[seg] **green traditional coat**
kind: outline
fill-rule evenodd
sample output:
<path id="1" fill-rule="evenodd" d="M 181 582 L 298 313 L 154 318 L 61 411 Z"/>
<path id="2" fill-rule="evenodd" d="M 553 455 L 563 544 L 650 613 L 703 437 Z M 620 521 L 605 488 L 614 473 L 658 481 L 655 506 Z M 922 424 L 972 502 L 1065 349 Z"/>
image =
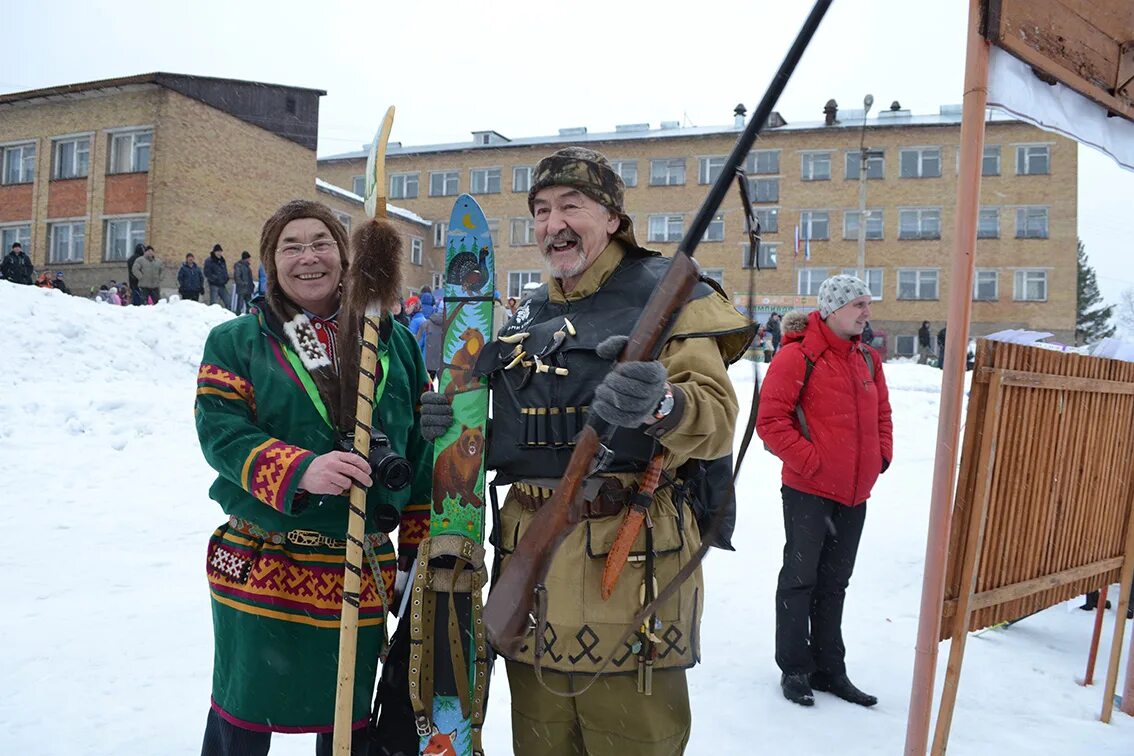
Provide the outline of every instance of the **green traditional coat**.
<path id="1" fill-rule="evenodd" d="M 298 482 L 315 457 L 333 450 L 335 436 L 316 393 L 286 338 L 271 332 L 262 313 L 235 318 L 211 330 L 199 372 L 195 412 L 198 435 L 205 458 L 218 473 L 209 494 L 231 518 L 210 539 L 206 564 L 212 601 L 215 647 L 212 699 L 214 708 L 231 723 L 252 730 L 288 732 L 330 732 L 333 722 L 345 548 L 338 542 L 346 537 L 348 497 L 298 493 Z M 386 377 L 376 409 L 394 450 L 406 456 L 416 472 L 411 485 L 396 494 L 374 486 L 367 495 L 367 554 L 361 598 L 353 719 L 359 727 L 368 716 L 395 572 L 395 554 L 389 538 L 379 531 L 377 518 L 383 506 L 400 512 L 399 546 L 413 550 L 428 531 L 433 449 L 420 435 L 418 397 L 428 382 L 420 350 L 406 328 L 396 324 L 379 348 L 386 357 Z"/>

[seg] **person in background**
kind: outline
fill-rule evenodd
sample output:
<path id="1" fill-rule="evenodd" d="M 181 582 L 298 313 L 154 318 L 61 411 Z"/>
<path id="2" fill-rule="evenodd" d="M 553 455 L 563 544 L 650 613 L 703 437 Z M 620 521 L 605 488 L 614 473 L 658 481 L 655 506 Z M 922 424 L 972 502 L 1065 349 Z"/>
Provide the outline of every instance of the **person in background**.
<path id="1" fill-rule="evenodd" d="M 138 282 L 139 290 L 143 304 L 156 304 L 160 299 L 160 292 L 161 278 L 164 267 L 163 261 L 157 257 L 153 246 L 146 245 L 143 256 L 134 262 L 132 271 Z"/>
<path id="2" fill-rule="evenodd" d="M 946 326 L 944 326 L 937 332 L 938 358 L 938 367 L 943 370 L 944 364 L 946 337 L 947 335 Z"/>
<path id="3" fill-rule="evenodd" d="M 0 277 L 13 283 L 24 285 L 32 285 L 34 280 L 34 270 L 31 260 L 24 252 L 22 246 L 19 242 L 14 242 L 8 253 L 0 264 Z"/>
<path id="4" fill-rule="evenodd" d="M 133 272 L 134 263 L 144 255 L 146 246 L 140 243 L 136 244 L 133 252 L 127 261 L 127 265 L 128 281 L 130 294 L 129 303 L 134 306 L 140 306 L 142 301 L 137 278 Z"/>
<path id="5" fill-rule="evenodd" d="M 931 335 L 928 321 L 923 321 L 918 331 L 918 364 L 923 365 L 927 364 L 931 351 Z"/>
<path id="6" fill-rule="evenodd" d="M 71 292 L 64 280 L 64 271 L 57 271 L 52 282 L 52 287 L 70 296 Z"/>
<path id="7" fill-rule="evenodd" d="M 234 295 L 234 306 L 233 311 L 237 314 L 248 312 L 250 302 L 253 296 L 254 284 L 250 263 L 251 254 L 247 251 L 242 251 L 240 260 L 233 267 Z"/>
<path id="8" fill-rule="evenodd" d="M 510 319 L 510 318 L 514 317 L 518 308 L 516 297 L 508 297 L 506 305 L 506 318 Z"/>
<path id="9" fill-rule="evenodd" d="M 35 280 L 35 286 L 41 288 L 54 288 L 52 275 L 50 271 L 43 271 Z"/>
<path id="10" fill-rule="evenodd" d="M 443 344 L 446 330 L 444 310 L 440 306 L 435 306 L 424 327 L 426 334 L 425 343 L 426 347 L 425 354 L 425 365 L 431 379 L 434 383 L 441 368 Z"/>
<path id="11" fill-rule="evenodd" d="M 861 337 L 862 344 L 869 346 L 873 346 L 874 336 L 874 332 L 868 320 L 864 326 Z"/>
<path id="12" fill-rule="evenodd" d="M 893 458 L 892 417 L 880 354 L 862 341 L 861 334 L 870 315 L 871 293 L 866 283 L 854 276 L 836 275 L 820 284 L 817 311 L 790 314 L 784 321 L 784 346 L 766 373 L 760 395 L 756 431 L 771 452 L 782 460 L 782 498 L 786 541 L 776 591 L 775 661 L 781 670 L 781 688 L 785 699 L 802 706 L 814 706 L 813 690 L 825 691 L 852 703 L 873 707 L 878 699 L 858 689 L 847 677 L 844 645 L 841 628 L 846 591 L 852 574 L 872 488 Z"/>
<path id="13" fill-rule="evenodd" d="M 195 261 L 195 256 L 191 253 L 186 255 L 185 261 L 180 267 L 177 274 L 178 291 L 182 299 L 196 302 L 203 293 L 204 289 L 204 280 L 202 271 Z"/>
<path id="14" fill-rule="evenodd" d="M 204 264 L 204 275 L 209 287 L 209 305 L 218 304 L 227 309 L 226 296 L 229 277 L 227 265 L 223 255 L 223 250 L 220 244 L 215 244 Z"/>
<path id="15" fill-rule="evenodd" d="M 773 353 L 778 352 L 780 347 L 782 334 L 781 323 L 782 318 L 779 313 L 773 312 L 769 317 L 765 327 L 771 335 L 773 348 Z"/>
<path id="16" fill-rule="evenodd" d="M 261 262 L 259 266 L 258 277 L 258 284 L 256 294 L 257 297 L 266 296 L 267 276 L 263 263 Z"/>
<path id="17" fill-rule="evenodd" d="M 418 296 L 414 295 L 406 299 L 404 312 L 408 319 L 407 326 L 415 339 L 421 345 L 419 334 L 425 321 L 425 318 L 421 311 L 421 301 Z"/>

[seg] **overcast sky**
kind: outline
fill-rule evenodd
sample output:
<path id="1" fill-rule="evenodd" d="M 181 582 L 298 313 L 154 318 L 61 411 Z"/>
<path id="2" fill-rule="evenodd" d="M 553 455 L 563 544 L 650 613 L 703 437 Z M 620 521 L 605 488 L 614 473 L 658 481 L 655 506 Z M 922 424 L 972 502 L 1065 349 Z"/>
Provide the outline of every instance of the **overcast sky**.
<path id="1" fill-rule="evenodd" d="M 5 29 L 0 76 L 0 93 L 157 71 L 246 79 L 322 89 L 319 156 L 360 149 L 369 140 L 389 103 L 398 107 L 391 139 L 409 145 L 470 140 L 472 130 L 492 129 L 511 137 L 553 134 L 561 127 L 586 126 L 591 132 L 612 130 L 615 124 L 674 120 L 697 126 L 729 124 L 738 101 L 753 110 L 811 6 L 810 0 L 673 0 L 667 3 L 622 0 L 456 2 L 449 0 L 321 0 L 314 2 L 243 0 L 199 0 L 193 3 L 123 0 L 0 0 Z M 916 114 L 936 113 L 939 105 L 962 102 L 966 0 L 836 0 L 776 108 L 791 122 L 820 120 L 824 101 L 834 97 L 842 108 L 860 108 L 864 94 L 873 93 L 876 110 L 896 100 Z M 1134 282 L 1127 227 L 1134 204 L 1134 176 L 1094 151 L 1080 147 L 1079 228 L 1105 297 L 1112 302 Z"/>

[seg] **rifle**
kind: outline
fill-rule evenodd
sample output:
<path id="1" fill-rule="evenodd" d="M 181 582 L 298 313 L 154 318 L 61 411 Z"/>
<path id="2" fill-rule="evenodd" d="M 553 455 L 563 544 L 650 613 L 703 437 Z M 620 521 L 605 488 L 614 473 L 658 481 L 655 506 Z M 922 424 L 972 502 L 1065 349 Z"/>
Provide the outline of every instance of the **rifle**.
<path id="1" fill-rule="evenodd" d="M 601 441 L 614 431 L 610 424 L 590 413 L 587 423 L 575 439 L 575 447 L 563 476 L 551 499 L 538 510 L 490 593 L 483 615 L 489 640 L 494 647 L 507 655 L 517 653 L 532 625 L 533 605 L 540 604 L 537 614 L 545 615 L 546 589 L 543 584 L 557 547 L 579 522 L 580 487 L 599 453 L 606 452 Z M 757 137 L 832 1 L 817 0 L 751 119 L 727 159 L 717 179 L 673 257 L 671 265 L 640 316 L 618 361 L 654 360 L 664 343 L 662 337 L 687 300 L 699 278 L 699 267 L 692 255 Z M 708 547 L 704 543 L 691 562 L 640 612 L 634 626 L 665 600 L 698 565 Z"/>

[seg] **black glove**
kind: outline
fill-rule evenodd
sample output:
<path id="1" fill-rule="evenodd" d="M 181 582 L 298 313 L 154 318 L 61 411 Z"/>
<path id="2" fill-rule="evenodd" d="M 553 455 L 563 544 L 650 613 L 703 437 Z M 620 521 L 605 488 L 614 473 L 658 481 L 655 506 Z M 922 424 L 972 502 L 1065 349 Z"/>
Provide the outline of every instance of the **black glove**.
<path id="1" fill-rule="evenodd" d="M 890 465 L 890 460 L 884 457 L 882 459 L 881 473 L 885 473 Z"/>
<path id="2" fill-rule="evenodd" d="M 448 429 L 452 425 L 454 416 L 451 403 L 443 393 L 428 391 L 421 395 L 421 434 L 426 441 L 432 442 L 441 437 Z"/>
<path id="3" fill-rule="evenodd" d="M 665 393 L 667 371 L 660 361 L 637 361 L 617 363 L 596 389 L 591 411 L 604 420 L 614 425 L 633 428 L 641 425 L 652 417 Z M 596 352 L 601 359 L 615 359 L 622 353 L 628 340 L 627 336 L 611 336 L 597 345 Z"/>

